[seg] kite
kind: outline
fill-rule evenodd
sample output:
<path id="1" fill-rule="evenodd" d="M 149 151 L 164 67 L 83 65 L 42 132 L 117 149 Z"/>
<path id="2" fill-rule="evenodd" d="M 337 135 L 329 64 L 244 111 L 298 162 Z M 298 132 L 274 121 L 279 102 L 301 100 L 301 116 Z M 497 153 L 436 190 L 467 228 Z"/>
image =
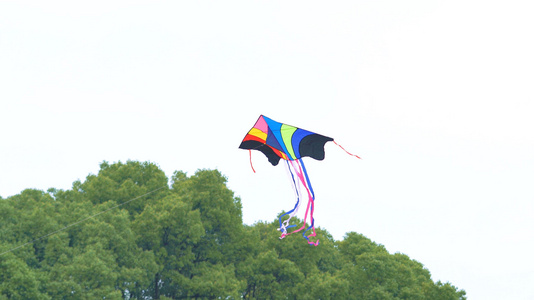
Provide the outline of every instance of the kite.
<path id="1" fill-rule="evenodd" d="M 295 190 L 297 198 L 295 205 L 291 210 L 283 214 L 279 218 L 279 227 L 278 229 L 281 233 L 280 240 L 291 234 L 302 231 L 302 236 L 307 239 L 308 244 L 316 246 L 320 243 L 318 240 L 314 242 L 309 239 L 316 236 L 313 213 L 314 213 L 314 207 L 315 195 L 302 159 L 304 157 L 310 157 L 317 160 L 323 160 L 325 156 L 324 147 L 326 143 L 332 141 L 352 156 L 359 157 L 346 151 L 345 149 L 335 142 L 333 138 L 322 135 L 289 125 L 277 122 L 267 117 L 260 115 L 254 126 L 246 135 L 238 148 L 248 150 L 252 167 L 251 149 L 260 151 L 267 157 L 269 162 L 274 166 L 278 165 L 280 158 L 284 160 L 291 176 L 293 186 Z M 297 214 L 301 204 L 301 198 L 307 195 L 308 201 L 302 227 L 298 229 L 288 232 L 289 228 L 297 226 L 295 225 L 289 225 L 290 219 Z M 305 188 L 305 194 L 302 193 L 301 186 Z M 289 216 L 286 220 L 282 220 L 285 216 Z M 308 215 L 309 217 L 309 226 L 307 227 Z M 310 235 L 305 234 L 311 230 Z"/>

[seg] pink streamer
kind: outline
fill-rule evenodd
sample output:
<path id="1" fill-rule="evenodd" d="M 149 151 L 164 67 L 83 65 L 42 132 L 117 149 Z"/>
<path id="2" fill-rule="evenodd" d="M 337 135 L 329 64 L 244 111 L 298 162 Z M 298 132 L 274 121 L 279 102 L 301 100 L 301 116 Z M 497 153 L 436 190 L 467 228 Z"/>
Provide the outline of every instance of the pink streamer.
<path id="1" fill-rule="evenodd" d="M 295 173 L 299 179 L 301 184 L 305 187 L 308 194 L 308 202 L 306 210 L 302 227 L 291 232 L 287 233 L 281 233 L 281 239 L 291 234 L 299 232 L 306 228 L 308 213 L 310 213 L 310 223 L 313 223 L 314 204 L 314 200 L 306 181 L 302 168 L 298 160 L 291 160 L 290 162 L 293 169 Z M 317 236 L 316 235 L 314 224 L 312 227 L 312 233 L 308 237 L 308 238 Z M 315 242 L 308 241 L 309 244 L 317 246 L 319 242 L 318 240 Z M 310 209 L 311 206 L 311 211 Z"/>

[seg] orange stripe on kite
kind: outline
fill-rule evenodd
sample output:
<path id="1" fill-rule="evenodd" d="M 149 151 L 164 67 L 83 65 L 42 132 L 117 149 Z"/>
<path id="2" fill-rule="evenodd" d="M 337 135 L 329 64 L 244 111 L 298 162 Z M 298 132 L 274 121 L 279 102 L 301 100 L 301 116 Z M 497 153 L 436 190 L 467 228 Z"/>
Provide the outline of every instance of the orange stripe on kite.
<path id="1" fill-rule="evenodd" d="M 249 134 L 247 134 L 243 141 L 257 141 L 264 144 L 266 143 L 266 140 L 262 140 L 262 139 L 256 136 Z"/>

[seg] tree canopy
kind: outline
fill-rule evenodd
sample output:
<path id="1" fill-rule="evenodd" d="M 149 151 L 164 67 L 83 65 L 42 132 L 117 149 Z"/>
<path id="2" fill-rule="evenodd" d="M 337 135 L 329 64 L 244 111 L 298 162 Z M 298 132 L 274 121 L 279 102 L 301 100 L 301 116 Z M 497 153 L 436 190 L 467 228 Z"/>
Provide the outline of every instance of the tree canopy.
<path id="1" fill-rule="evenodd" d="M 177 170 L 169 180 L 157 165 L 147 162 L 128 161 L 111 164 L 103 162 L 97 175 L 88 175 L 84 182 L 76 181 L 70 190 L 50 189 L 46 191 L 27 189 L 16 195 L 0 199 L 0 299 L 292 299 L 406 299 L 459 300 L 466 299 L 465 292 L 449 283 L 434 282 L 429 271 L 420 263 L 401 253 L 390 254 L 384 247 L 357 233 L 349 231 L 341 241 L 336 240 L 325 230 L 318 227 L 317 234 L 322 243 L 315 248 L 296 238 L 277 239 L 277 220 L 246 225 L 242 221 L 241 200 L 226 186 L 226 179 L 218 170 L 198 170 L 193 176 Z"/>

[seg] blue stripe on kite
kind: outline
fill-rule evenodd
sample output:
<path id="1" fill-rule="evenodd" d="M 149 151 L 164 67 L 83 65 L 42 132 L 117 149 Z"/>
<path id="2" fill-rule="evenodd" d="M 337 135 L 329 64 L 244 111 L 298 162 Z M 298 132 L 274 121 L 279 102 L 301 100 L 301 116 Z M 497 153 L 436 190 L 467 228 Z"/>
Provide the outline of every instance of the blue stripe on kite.
<path id="1" fill-rule="evenodd" d="M 314 133 L 309 131 L 298 128 L 293 134 L 292 137 L 291 141 L 293 149 L 295 153 L 296 158 L 299 159 L 301 158 L 300 151 L 300 143 L 303 138 Z"/>
<path id="2" fill-rule="evenodd" d="M 269 127 L 267 138 L 265 143 L 270 146 L 281 151 L 281 152 L 285 152 L 284 150 L 276 138 L 276 137 Z"/>
<path id="3" fill-rule="evenodd" d="M 291 158 L 286 147 L 285 146 L 281 133 L 281 129 L 282 123 L 277 122 L 269 118 L 264 116 L 264 120 L 265 120 L 269 128 L 273 134 L 276 139 L 278 143 L 278 145 L 281 149 L 280 150 L 286 154 L 288 158 Z M 274 145 L 270 145 L 269 143 L 266 144 L 276 148 Z M 269 139 L 269 134 L 268 137 Z"/>

